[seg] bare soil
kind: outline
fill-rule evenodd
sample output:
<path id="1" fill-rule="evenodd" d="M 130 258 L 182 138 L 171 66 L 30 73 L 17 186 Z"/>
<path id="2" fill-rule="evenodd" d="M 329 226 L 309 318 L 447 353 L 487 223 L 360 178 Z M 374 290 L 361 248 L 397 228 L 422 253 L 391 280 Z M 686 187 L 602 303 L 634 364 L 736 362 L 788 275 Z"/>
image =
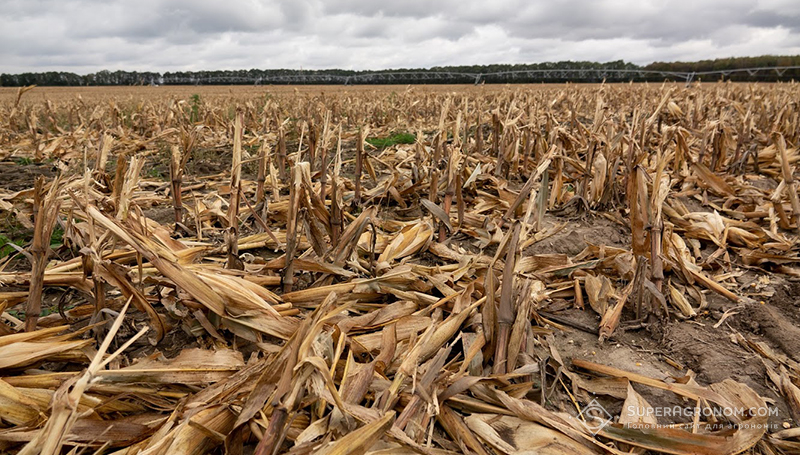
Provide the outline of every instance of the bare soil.
<path id="1" fill-rule="evenodd" d="M 11 161 L 4 161 L 0 163 L 0 188 L 12 191 L 19 191 L 33 187 L 34 182 L 36 177 L 40 175 L 50 179 L 58 172 L 51 163 L 32 163 L 22 164 Z"/>
<path id="2" fill-rule="evenodd" d="M 600 343 L 595 332 L 568 327 L 565 331 L 555 331 L 554 342 L 566 362 L 573 358 L 582 358 L 657 378 L 679 378 L 691 373 L 702 386 L 730 378 L 746 384 L 777 407 L 778 413 L 769 423 L 776 426 L 793 420 L 790 410 L 780 393 L 769 379 L 761 357 L 736 343 L 734 334 L 738 333 L 755 342 L 764 342 L 776 352 L 800 362 L 800 281 L 760 270 L 758 274 L 751 271 L 740 277 L 743 295 L 749 289 L 762 297 L 757 305 L 739 305 L 713 293 L 705 291 L 710 306 L 696 318 L 684 321 L 676 320 L 632 330 L 620 330 L 608 341 Z M 631 234 L 628 228 L 600 216 L 589 216 L 575 220 L 547 216 L 549 223 L 569 222 L 567 226 L 556 234 L 529 247 L 525 254 L 559 253 L 575 256 L 589 244 L 625 247 Z M 556 313 L 587 328 L 597 328 L 600 317 L 590 310 L 568 309 Z M 667 407 L 675 395 L 648 388 L 633 386 L 651 402 Z M 728 310 L 737 313 L 726 318 L 718 327 L 714 327 Z M 623 313 L 623 319 L 633 319 L 634 315 Z"/>

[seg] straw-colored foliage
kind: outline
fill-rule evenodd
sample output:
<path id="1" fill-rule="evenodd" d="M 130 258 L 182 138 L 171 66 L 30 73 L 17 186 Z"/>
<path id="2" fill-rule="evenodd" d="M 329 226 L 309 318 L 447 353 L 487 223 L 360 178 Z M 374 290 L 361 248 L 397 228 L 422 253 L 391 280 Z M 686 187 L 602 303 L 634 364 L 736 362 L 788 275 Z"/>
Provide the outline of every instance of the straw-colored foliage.
<path id="1" fill-rule="evenodd" d="M 768 403 L 749 386 L 731 379 L 702 386 L 691 372 L 674 379 L 615 368 L 609 360 L 555 348 L 552 333 L 583 329 L 608 342 L 624 331 L 696 323 L 713 294 L 739 305 L 723 319 L 759 306 L 735 282 L 744 273 L 800 276 L 797 235 L 800 219 L 796 182 L 800 128 L 800 87 L 792 85 L 619 85 L 419 88 L 257 89 L 195 97 L 162 87 L 129 95 L 40 97 L 41 87 L 0 98 L 0 170 L 8 175 L 14 158 L 29 158 L 49 178 L 17 188 L 0 186 L 0 213 L 7 224 L 33 231 L 32 242 L 0 261 L 0 452 L 156 454 L 255 453 L 395 454 L 652 453 L 690 454 L 789 453 L 800 447 L 797 427 L 775 433 L 764 415 L 732 413 L 715 422 L 658 420 L 645 411 L 679 402 L 696 409 L 761 409 Z M 796 420 L 800 413 L 800 371 L 796 357 L 737 332 L 730 339 L 764 362 L 770 382 Z M 575 221 L 603 219 L 625 234 L 621 245 L 587 244 L 573 253 L 532 251 Z M 599 396 L 617 413 L 599 430 L 580 413 L 591 394 Z M 568 307 L 586 316 L 582 325 L 559 312 Z M 47 245 L 54 229 L 63 231 L 62 245 Z M 414 143 L 377 141 L 402 134 Z M 635 419 L 619 409 L 649 414 Z"/>

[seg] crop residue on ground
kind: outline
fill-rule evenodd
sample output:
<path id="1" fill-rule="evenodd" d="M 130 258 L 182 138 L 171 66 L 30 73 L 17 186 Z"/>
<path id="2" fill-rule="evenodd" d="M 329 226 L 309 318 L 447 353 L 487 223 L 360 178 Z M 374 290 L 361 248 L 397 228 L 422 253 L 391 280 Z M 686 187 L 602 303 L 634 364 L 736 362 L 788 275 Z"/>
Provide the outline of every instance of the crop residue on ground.
<path id="1" fill-rule="evenodd" d="M 667 453 L 678 454 L 791 453 L 800 447 L 800 268 L 798 180 L 800 117 L 798 84 L 667 84 L 525 86 L 287 87 L 0 88 L 0 453 L 61 453 L 375 453 Z"/>

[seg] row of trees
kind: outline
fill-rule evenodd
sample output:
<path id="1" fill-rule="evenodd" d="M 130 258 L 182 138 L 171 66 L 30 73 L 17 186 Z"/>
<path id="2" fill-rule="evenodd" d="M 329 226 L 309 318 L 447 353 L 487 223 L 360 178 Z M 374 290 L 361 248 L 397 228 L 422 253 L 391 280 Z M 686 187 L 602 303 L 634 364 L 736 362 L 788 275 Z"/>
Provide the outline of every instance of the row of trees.
<path id="1" fill-rule="evenodd" d="M 703 60 L 695 62 L 655 62 L 643 67 L 643 69 L 665 71 L 699 72 L 710 71 L 722 71 L 746 68 L 800 66 L 800 55 L 794 56 L 768 56 L 728 58 L 711 60 Z"/>
<path id="2" fill-rule="evenodd" d="M 119 85 L 147 85 L 160 84 L 161 74 L 154 72 L 116 71 L 112 72 L 104 70 L 83 76 L 68 72 L 44 72 L 40 73 L 0 74 L 0 86 L 25 86 L 30 85 L 53 86 L 96 86 Z"/>
<path id="3" fill-rule="evenodd" d="M 800 66 L 800 55 L 794 56 L 767 56 L 729 58 L 710 60 L 703 60 L 695 62 L 655 62 L 643 67 L 643 69 L 657 71 L 670 71 L 702 73 L 712 71 L 729 71 L 747 68 L 767 68 Z M 775 71 L 760 71 L 754 74 L 748 74 L 747 72 L 733 73 L 724 78 L 736 81 L 753 80 L 761 81 L 796 80 L 800 79 L 800 69 L 787 69 L 780 74 Z"/>
<path id="4" fill-rule="evenodd" d="M 644 66 L 622 61 L 604 62 L 568 61 L 527 64 L 504 64 L 436 67 L 428 69 L 395 69 L 375 71 L 329 70 L 252 69 L 248 70 L 169 72 L 102 71 L 82 76 L 67 72 L 53 72 L 10 74 L 0 74 L 0 86 L 24 86 L 28 85 L 57 86 L 159 85 L 214 84 L 294 83 L 305 83 L 304 76 L 314 76 L 308 83 L 342 83 L 346 82 L 363 83 L 412 83 L 416 82 L 439 83 L 452 83 L 475 82 L 468 77 L 458 74 L 482 74 L 481 82 L 537 82 L 545 80 L 544 74 L 523 73 L 530 71 L 586 70 L 593 71 L 583 75 L 565 73 L 560 76 L 548 73 L 546 81 L 574 81 L 589 82 L 603 78 L 602 70 L 611 70 L 683 72 L 727 71 L 745 68 L 787 66 L 800 66 L 800 56 L 762 56 L 719 59 L 694 62 L 657 62 Z M 791 69 L 780 73 L 773 71 L 761 71 L 754 74 L 736 73 L 722 77 L 734 80 L 754 80 L 769 81 L 800 79 L 800 70 Z M 657 75 L 642 76 L 632 73 L 616 79 L 621 80 L 658 80 L 664 77 Z M 521 71 L 513 75 L 493 76 L 492 73 Z M 387 75 L 394 74 L 391 78 L 370 75 Z"/>

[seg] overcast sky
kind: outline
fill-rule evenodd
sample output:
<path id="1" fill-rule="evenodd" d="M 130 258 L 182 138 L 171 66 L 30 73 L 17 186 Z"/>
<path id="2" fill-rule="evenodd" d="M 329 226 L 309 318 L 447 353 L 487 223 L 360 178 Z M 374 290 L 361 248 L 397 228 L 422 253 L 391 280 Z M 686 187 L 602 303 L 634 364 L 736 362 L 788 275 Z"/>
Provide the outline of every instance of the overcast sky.
<path id="1" fill-rule="evenodd" d="M 800 0 L 692 0 L 670 1 L 646 0 L 324 0 L 134 0 L 0 0 L 0 72 L 47 71 L 69 71 L 83 74 L 104 69 L 114 70 L 159 71 L 262 68 L 347 69 L 421 68 L 436 66 L 576 60 L 606 61 L 623 60 L 643 65 L 655 61 L 695 60 L 734 56 L 779 55 L 800 54 Z"/>

